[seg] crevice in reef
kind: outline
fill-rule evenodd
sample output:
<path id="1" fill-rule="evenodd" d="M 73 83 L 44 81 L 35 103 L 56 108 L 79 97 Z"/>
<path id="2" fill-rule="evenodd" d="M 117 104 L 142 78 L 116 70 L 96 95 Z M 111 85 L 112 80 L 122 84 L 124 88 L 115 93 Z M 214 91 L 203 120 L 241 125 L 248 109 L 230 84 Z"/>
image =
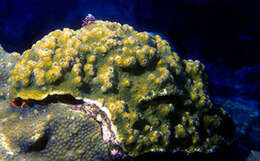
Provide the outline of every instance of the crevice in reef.
<path id="1" fill-rule="evenodd" d="M 45 98 L 42 100 L 34 100 L 32 99 L 24 100 L 19 97 L 15 99 L 12 103 L 12 105 L 18 108 L 23 108 L 25 104 L 26 105 L 30 107 L 36 107 L 33 105 L 37 105 L 42 106 L 54 103 L 61 103 L 66 104 L 69 109 L 75 111 L 81 112 L 89 118 L 92 118 L 100 125 L 101 129 L 101 134 L 103 138 L 103 140 L 107 143 L 112 143 L 116 150 L 117 149 L 118 154 L 122 152 L 117 148 L 120 144 L 118 137 L 117 131 L 111 120 L 111 115 L 107 108 L 103 107 L 103 105 L 99 102 L 94 100 L 83 98 L 85 99 L 77 99 L 71 95 L 68 94 L 64 95 L 60 95 L 56 94 L 54 95 L 49 95 Z M 38 140 L 28 148 L 28 152 L 35 151 L 40 151 L 44 149 L 45 148 L 48 141 L 48 135 L 46 132 L 43 137 L 39 138 L 39 140 Z"/>
<path id="2" fill-rule="evenodd" d="M 163 102 L 164 104 L 171 103 L 175 105 L 173 106 L 179 106 L 180 103 L 181 105 L 181 100 L 178 96 L 170 95 L 166 95 L 164 96 L 158 96 L 154 98 L 146 100 L 141 100 L 138 104 L 137 106 L 139 110 L 140 109 L 144 110 L 147 109 L 150 105 L 154 105 L 157 106 Z"/>
<path id="3" fill-rule="evenodd" d="M 147 126 L 148 122 L 146 120 L 142 119 L 141 120 L 137 120 L 133 125 L 133 127 L 134 129 L 143 130 L 146 124 Z"/>
<path id="4" fill-rule="evenodd" d="M 84 102 L 83 100 L 79 100 L 72 96 L 73 95 L 68 94 L 62 95 L 55 94 L 53 95 L 49 95 L 45 98 L 42 100 L 36 100 L 32 99 L 24 100 L 19 97 L 15 99 L 12 103 L 14 105 L 18 107 L 24 106 L 23 105 L 24 103 L 30 106 L 35 105 L 47 105 L 53 103 L 61 103 L 75 105 L 83 104 Z"/>
<path id="5" fill-rule="evenodd" d="M 28 147 L 27 152 L 38 152 L 44 150 L 46 148 L 49 138 L 49 136 L 47 132 L 44 132 L 44 135 L 38 139 L 38 140 Z"/>

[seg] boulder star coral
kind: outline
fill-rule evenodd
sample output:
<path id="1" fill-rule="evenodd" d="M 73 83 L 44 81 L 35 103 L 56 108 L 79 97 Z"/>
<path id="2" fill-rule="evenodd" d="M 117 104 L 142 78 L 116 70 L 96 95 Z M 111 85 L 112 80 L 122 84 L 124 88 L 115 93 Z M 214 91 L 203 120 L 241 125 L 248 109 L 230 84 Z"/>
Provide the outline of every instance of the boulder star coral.
<path id="1" fill-rule="evenodd" d="M 1 101 L 0 104 L 0 160 L 8 161 L 21 160 L 49 161 L 60 160 L 69 161 L 76 160 L 99 161 L 109 161 L 111 156 L 109 151 L 110 147 L 108 143 L 105 143 L 101 135 L 101 130 L 99 124 L 92 118 L 87 117 L 82 113 L 71 110 L 69 105 L 58 103 L 54 104 L 50 104 L 47 106 L 33 105 L 32 107 L 25 105 L 23 109 L 16 109 Z"/>
<path id="2" fill-rule="evenodd" d="M 60 102 L 66 102 L 65 96 L 71 97 L 73 101 L 79 102 L 72 109 L 86 113 L 86 116 L 92 117 L 101 125 L 104 141 L 109 142 L 120 148 L 126 154 L 133 157 L 147 152 L 162 151 L 184 151 L 188 153 L 197 152 L 212 152 L 222 144 L 228 144 L 232 142 L 232 136 L 228 136 L 222 130 L 226 126 L 225 121 L 228 117 L 222 109 L 214 106 L 207 93 L 207 86 L 205 68 L 199 61 L 183 60 L 172 50 L 167 41 L 161 39 L 159 35 L 154 36 L 146 32 L 137 32 L 130 26 L 112 22 L 96 20 L 96 21 L 78 30 L 66 29 L 54 31 L 45 36 L 22 54 L 20 61 L 16 64 L 8 81 L 10 90 L 9 99 L 15 106 L 41 104 L 46 104 Z"/>

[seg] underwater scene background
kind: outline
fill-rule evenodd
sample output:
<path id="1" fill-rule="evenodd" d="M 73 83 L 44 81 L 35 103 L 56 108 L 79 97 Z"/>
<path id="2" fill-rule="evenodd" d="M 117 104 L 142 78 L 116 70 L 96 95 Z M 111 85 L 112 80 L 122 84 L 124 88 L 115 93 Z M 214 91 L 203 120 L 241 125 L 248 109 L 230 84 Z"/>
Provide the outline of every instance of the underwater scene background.
<path id="1" fill-rule="evenodd" d="M 4 134 L 0 135 L 0 142 L 12 142 L 15 143 L 7 147 L 15 149 L 13 153 L 20 153 L 12 159 L 12 154 L 4 150 L 5 146 L 0 145 L 0 160 L 35 160 L 39 159 L 46 160 L 57 151 L 65 152 L 67 160 L 75 160 L 70 158 L 76 150 L 80 155 L 85 152 L 73 147 L 61 148 L 67 144 L 77 144 L 81 139 L 79 147 L 88 149 L 87 157 L 78 160 L 107 160 L 110 147 L 100 133 L 98 118 L 92 119 L 84 118 L 68 121 L 67 117 L 72 118 L 83 117 L 78 113 L 69 112 L 64 109 L 65 105 L 46 105 L 46 102 L 58 103 L 59 98 L 49 98 L 43 103 L 28 102 L 29 98 L 37 101 L 36 97 L 25 96 L 26 104 L 34 108 L 15 108 L 10 102 L 23 105 L 23 102 L 9 100 L 7 94 L 11 97 L 21 97 L 20 86 L 10 81 L 12 88 L 8 88 L 7 79 L 15 78 L 13 69 L 22 53 L 27 50 L 37 46 L 36 42 L 40 39 L 39 46 L 43 46 L 44 41 L 50 37 L 69 32 L 80 36 L 76 37 L 81 39 L 80 35 L 90 34 L 81 29 L 83 21 L 88 14 L 93 14 L 97 25 L 93 24 L 86 25 L 87 30 L 99 29 L 107 25 L 104 21 L 128 24 L 127 30 L 117 35 L 128 36 L 128 31 L 134 36 L 138 37 L 138 43 L 156 48 L 150 38 L 160 45 L 165 45 L 161 39 L 167 41 L 166 46 L 170 46 L 178 55 L 173 54 L 175 61 L 176 86 L 181 90 L 185 88 L 178 82 L 186 81 L 186 77 L 196 80 L 199 76 L 205 86 L 200 89 L 211 101 L 206 103 L 208 108 L 212 104 L 217 107 L 222 107 L 233 120 L 235 128 L 234 140 L 231 139 L 233 126 L 231 122 L 223 125 L 227 116 L 220 111 L 216 110 L 215 122 L 213 121 L 209 124 L 216 124 L 219 120 L 219 129 L 209 129 L 221 135 L 225 145 L 216 151 L 209 145 L 205 147 L 198 143 L 200 150 L 196 147 L 189 148 L 179 142 L 185 141 L 185 137 L 174 145 L 166 144 L 172 141 L 169 132 L 162 133 L 160 146 L 151 141 L 153 145 L 147 145 L 136 150 L 137 146 L 144 144 L 135 139 L 139 143 L 113 148 L 117 160 L 170 160 L 228 160 L 233 161 L 260 160 L 260 154 L 253 151 L 260 151 L 260 48 L 259 44 L 260 12 L 260 1 L 256 0 L 159 0 L 66 0 L 0 0 L 0 43 L 1 63 L 0 76 L 1 82 L 0 99 L 9 101 L 0 103 L 0 130 Z M 130 67 L 116 59 L 112 60 L 121 68 L 117 71 L 118 78 L 114 78 L 112 74 L 104 70 L 113 91 L 114 84 L 120 84 L 120 78 L 129 74 L 120 74 L 120 70 L 133 73 L 140 67 L 141 71 L 153 71 L 155 64 L 151 63 L 151 67 L 140 60 L 135 55 L 138 66 L 132 65 L 135 60 L 129 59 Z M 104 92 L 100 93 L 93 87 L 93 93 L 97 93 L 96 97 L 83 92 L 84 96 L 93 99 L 99 98 L 110 89 L 109 83 L 106 87 L 106 80 L 100 79 L 101 75 L 96 81 L 104 86 L 96 86 Z M 193 140 L 197 135 L 197 130 L 201 138 L 211 135 L 200 131 L 207 130 L 207 125 L 199 126 L 203 123 L 194 119 L 192 125 L 199 128 L 189 134 Z M 154 115 L 159 119 L 161 129 L 171 122 L 177 121 L 173 117 L 180 120 L 182 115 L 172 115 L 167 119 L 151 110 Z M 207 114 L 207 118 L 203 110 L 192 110 L 184 114 L 187 120 L 194 117 L 188 115 L 195 113 L 201 120 L 212 119 L 214 115 Z M 24 137 L 24 133 L 29 136 L 36 131 L 40 131 L 41 143 L 52 138 L 47 148 L 40 143 L 35 144 L 36 140 Z M 192 68 L 197 65 L 199 71 L 204 74 L 203 63 L 207 75 L 201 74 L 194 76 L 185 69 L 190 63 Z M 133 83 L 142 75 L 137 74 L 129 81 L 125 78 L 122 86 L 142 87 Z M 175 139 L 181 138 L 183 125 L 177 124 L 168 131 L 176 131 Z M 88 57 L 87 62 L 91 65 L 84 67 L 84 71 L 91 73 L 92 66 L 91 62 L 103 59 L 98 57 Z M 17 132 L 5 129 L 11 125 L 15 127 L 30 127 L 31 131 L 21 131 Z M 146 121 L 133 123 L 137 130 L 146 129 Z M 122 98 L 134 105 L 136 102 L 125 95 L 126 91 L 118 90 L 119 94 L 123 94 Z M 74 125 L 82 129 L 76 134 L 80 137 L 74 137 L 73 131 L 67 130 Z M 53 89 L 58 86 L 54 76 L 50 74 L 50 81 Z M 76 97 L 81 96 L 73 86 L 71 95 Z M 105 61 L 99 64 L 95 63 L 101 74 Z M 170 109 L 171 102 L 168 97 L 162 100 Z M 184 100 L 173 105 L 188 104 L 185 97 L 179 96 Z M 170 90 L 168 86 L 171 82 L 166 79 L 162 86 Z M 148 40 L 140 33 L 145 31 L 151 35 Z M 176 75 L 182 67 L 187 73 L 183 75 Z M 27 61 L 36 61 L 34 57 L 22 57 Z M 153 62 L 160 58 L 147 56 L 149 61 Z M 68 74 L 68 82 L 78 82 Z M 10 119 L 13 124 L 4 125 L 6 118 Z M 122 153 L 126 148 L 131 157 L 129 158 Z M 95 109 L 94 114 L 83 111 L 91 116 L 101 112 Z M 140 134 L 126 135 L 124 130 L 118 132 L 129 137 Z M 141 120 L 146 120 L 145 112 L 141 113 Z M 67 95 L 63 100 L 69 100 L 76 101 Z M 69 108 L 81 111 L 77 105 Z M 118 124 L 128 126 L 124 121 L 120 120 Z M 102 115 L 104 122 L 110 124 L 106 117 Z M 19 132 L 23 135 L 22 139 L 17 140 Z M 157 46 L 157 50 L 164 54 L 164 50 Z M 29 50 L 27 55 L 33 55 L 35 51 Z M 129 50 L 133 50 L 131 45 L 136 46 L 130 41 Z M 164 68 L 157 68 L 159 72 L 164 72 Z M 110 28 L 121 28 L 117 24 Z M 106 51 L 102 48 L 98 49 L 101 53 Z M 68 133 L 66 138 L 60 132 Z M 221 130 L 231 134 L 226 136 Z M 58 157 L 51 160 L 64 160 Z M 154 92 L 160 97 L 165 95 Z M 199 60 L 199 64 L 190 60 Z M 17 122 L 16 118 L 24 117 Z M 78 73 L 75 64 L 75 68 L 74 73 Z M 132 33 L 133 28 L 138 33 Z M 130 120 L 136 117 L 128 116 Z M 63 28 L 73 29 L 64 31 Z M 177 109 L 178 113 L 185 112 Z M 115 106 L 122 106 L 118 102 Z M 216 145 L 223 144 L 216 141 Z M 98 103 L 89 104 L 98 106 Z M 59 29 L 63 31 L 52 32 Z M 33 155 L 40 151 L 41 154 Z M 179 57 L 184 61 L 178 61 Z M 86 62 L 79 57 L 80 61 Z M 148 124 L 152 126 L 154 122 Z M 154 133 L 150 136 L 158 135 Z M 6 136 L 11 136 L 7 140 Z M 111 138 L 111 142 L 116 142 Z M 171 149 L 176 150 L 171 153 Z M 150 118 L 147 116 L 148 123 Z M 18 149 L 15 144 L 19 145 Z M 152 149 L 156 149 L 154 153 Z"/>

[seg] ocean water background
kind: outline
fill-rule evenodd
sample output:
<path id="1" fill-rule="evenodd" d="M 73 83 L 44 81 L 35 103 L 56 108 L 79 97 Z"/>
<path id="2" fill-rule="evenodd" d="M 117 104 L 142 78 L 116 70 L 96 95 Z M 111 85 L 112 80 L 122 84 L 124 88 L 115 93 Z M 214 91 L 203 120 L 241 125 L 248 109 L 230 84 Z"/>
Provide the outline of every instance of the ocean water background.
<path id="1" fill-rule="evenodd" d="M 172 44 L 173 48 L 177 51 L 181 58 L 190 59 L 198 59 L 206 65 L 208 76 L 209 86 L 209 90 L 213 99 L 216 103 L 221 104 L 232 117 L 237 127 L 237 145 L 230 155 L 234 160 L 245 160 L 251 150 L 255 150 L 260 151 L 260 51 L 260 20 L 260 0 L 254 0 L 155 0 L 64 0 L 0 0 L 0 43 L 4 48 L 8 52 L 16 51 L 21 53 L 33 45 L 38 40 L 51 31 L 61 28 L 68 27 L 74 29 L 79 29 L 85 16 L 89 13 L 93 14 L 98 19 L 115 21 L 133 26 L 138 31 L 145 31 L 157 33 Z"/>

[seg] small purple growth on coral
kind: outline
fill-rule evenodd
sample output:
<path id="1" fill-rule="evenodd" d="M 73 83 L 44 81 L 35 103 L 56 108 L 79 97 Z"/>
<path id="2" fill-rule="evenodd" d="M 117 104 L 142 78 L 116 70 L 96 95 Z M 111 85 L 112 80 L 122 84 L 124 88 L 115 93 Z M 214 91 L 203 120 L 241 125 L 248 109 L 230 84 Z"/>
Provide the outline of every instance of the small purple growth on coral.
<path id="1" fill-rule="evenodd" d="M 83 21 L 82 27 L 84 27 L 94 22 L 95 22 L 95 18 L 92 14 L 88 14 L 88 17 L 87 15 Z"/>

